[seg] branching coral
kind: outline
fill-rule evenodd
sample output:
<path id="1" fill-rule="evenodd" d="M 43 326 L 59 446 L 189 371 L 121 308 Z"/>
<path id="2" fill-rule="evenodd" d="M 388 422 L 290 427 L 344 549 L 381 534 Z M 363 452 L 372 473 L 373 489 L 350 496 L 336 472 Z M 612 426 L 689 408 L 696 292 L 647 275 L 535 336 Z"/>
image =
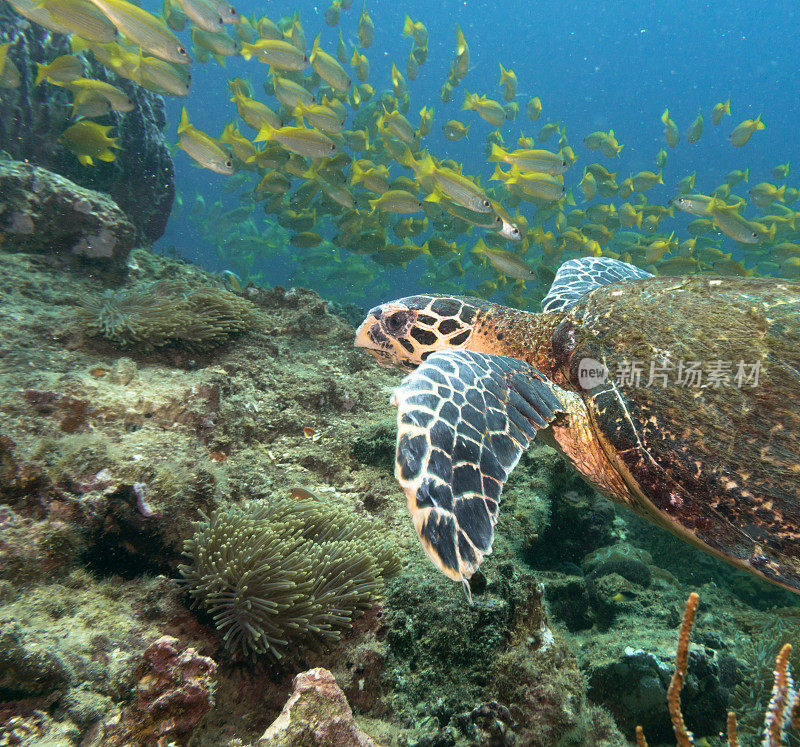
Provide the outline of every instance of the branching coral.
<path id="1" fill-rule="evenodd" d="M 682 716 L 680 700 L 680 693 L 685 680 L 688 661 L 688 647 L 691 630 L 693 626 L 699 599 L 698 595 L 692 592 L 687 600 L 679 636 L 679 640 L 676 655 L 676 666 L 668 690 L 668 703 L 670 715 L 678 744 L 682 747 L 687 747 L 693 743 L 693 736 L 687 729 Z"/>
<path id="2" fill-rule="evenodd" d="M 171 345 L 181 345 L 193 349 L 215 347 L 227 341 L 230 336 L 252 329 L 257 321 L 256 307 L 248 301 L 230 292 L 211 286 L 192 286 L 180 280 L 161 280 L 113 291 L 108 290 L 99 295 L 86 295 L 76 314 L 86 334 L 103 338 L 121 347 L 136 347 L 150 349 Z"/>
<path id="3" fill-rule="evenodd" d="M 189 562 L 179 567 L 194 601 L 209 611 L 229 651 L 241 650 L 252 657 L 267 653 L 277 658 L 298 645 L 311 645 L 338 639 L 360 612 L 369 607 L 380 590 L 382 577 L 399 571 L 399 560 L 390 543 L 379 535 L 369 521 L 322 502 L 283 499 L 272 502 L 264 500 L 253 501 L 219 510 L 200 522 L 193 537 L 185 542 L 184 554 Z"/>
<path id="4" fill-rule="evenodd" d="M 748 676 L 736 686 L 732 694 L 732 707 L 736 711 L 739 731 L 745 744 L 758 742 L 762 735 L 763 725 L 762 713 L 768 706 L 774 681 L 774 665 L 784 640 L 797 640 L 800 633 L 800 611 L 795 608 L 774 608 L 769 621 L 765 625 L 761 617 L 747 620 L 740 638 L 738 656 L 744 662 Z M 789 663 L 792 671 L 800 671 L 800 647 L 794 647 Z M 796 747 L 800 744 L 800 736 L 791 733 L 788 743 Z"/>
<path id="5" fill-rule="evenodd" d="M 773 672 L 773 683 L 772 696 L 764 719 L 762 731 L 763 738 L 762 747 L 780 747 L 789 735 L 789 729 L 800 729 L 800 694 L 795 687 L 789 662 L 792 646 L 785 643 L 777 655 Z M 688 646 L 699 599 L 697 593 L 692 593 L 686 603 L 676 651 L 676 667 L 668 692 L 669 711 L 678 747 L 690 747 L 695 744 L 693 736 L 686 728 L 681 709 L 680 694 L 685 678 L 688 659 Z M 727 715 L 727 747 L 739 747 L 739 738 L 735 714 L 730 710 Z M 638 747 L 647 747 L 647 743 L 641 726 L 636 726 L 636 738 Z"/>

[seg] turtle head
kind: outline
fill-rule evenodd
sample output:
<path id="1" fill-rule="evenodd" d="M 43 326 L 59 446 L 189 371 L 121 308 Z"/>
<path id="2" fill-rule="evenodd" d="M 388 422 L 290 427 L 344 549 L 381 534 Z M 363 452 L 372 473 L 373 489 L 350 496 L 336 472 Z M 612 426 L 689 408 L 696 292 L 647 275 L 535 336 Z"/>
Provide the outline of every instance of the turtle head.
<path id="1" fill-rule="evenodd" d="M 467 347 L 475 328 L 479 312 L 485 302 L 479 299 L 451 296 L 419 295 L 404 298 L 382 304 L 371 309 L 356 333 L 355 346 L 367 349 L 381 365 L 401 367 L 412 371 L 434 352 Z"/>

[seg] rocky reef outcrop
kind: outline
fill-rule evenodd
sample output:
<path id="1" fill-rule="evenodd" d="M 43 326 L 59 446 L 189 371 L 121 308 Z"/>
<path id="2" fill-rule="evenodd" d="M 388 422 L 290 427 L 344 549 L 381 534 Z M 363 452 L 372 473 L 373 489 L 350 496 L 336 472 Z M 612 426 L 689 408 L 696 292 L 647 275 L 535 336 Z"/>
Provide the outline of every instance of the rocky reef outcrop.
<path id="1" fill-rule="evenodd" d="M 214 676 L 217 665 L 211 658 L 199 655 L 192 647 L 178 652 L 179 640 L 170 636 L 162 636 L 145 650 L 134 672 L 137 678 L 136 693 L 132 701 L 113 722 L 102 726 L 99 730 L 104 732 L 102 744 L 106 747 L 120 747 L 124 745 L 175 742 L 182 742 L 189 737 L 203 716 L 212 707 L 215 681 Z"/>
<path id="2" fill-rule="evenodd" d="M 79 258 L 120 270 L 135 242 L 135 228 L 120 208 L 108 197 L 100 192 L 80 187 L 68 179 L 31 164 L 14 161 L 0 161 L 0 234 L 5 249 L 48 255 L 68 260 Z"/>
<path id="3" fill-rule="evenodd" d="M 258 747 L 280 747 L 291 744 L 314 746 L 336 745 L 340 747 L 380 747 L 375 741 L 358 728 L 351 709 L 342 690 L 337 684 L 331 672 L 323 668 L 316 668 L 299 674 L 294 678 L 292 694 L 278 717 L 268 728 L 258 743 Z"/>
<path id="4" fill-rule="evenodd" d="M 173 162 L 164 137 L 166 118 L 163 98 L 129 81 L 119 78 L 95 61 L 89 61 L 86 76 L 111 83 L 124 90 L 135 106 L 127 113 L 112 112 L 97 122 L 114 125 L 119 147 L 115 161 L 86 167 L 80 164 L 72 153 L 57 142 L 57 138 L 70 123 L 71 95 L 68 90 L 45 83 L 35 87 L 36 63 L 47 63 L 59 56 L 70 52 L 69 38 L 65 35 L 50 32 L 15 13 L 5 2 L 0 7 L 0 43 L 14 41 L 9 55 L 21 74 L 20 86 L 15 89 L 4 89 L 0 101 L 0 148 L 16 160 L 27 161 L 65 176 L 80 185 L 109 194 L 135 225 L 137 241 L 150 244 L 162 235 L 170 213 L 175 193 Z"/>

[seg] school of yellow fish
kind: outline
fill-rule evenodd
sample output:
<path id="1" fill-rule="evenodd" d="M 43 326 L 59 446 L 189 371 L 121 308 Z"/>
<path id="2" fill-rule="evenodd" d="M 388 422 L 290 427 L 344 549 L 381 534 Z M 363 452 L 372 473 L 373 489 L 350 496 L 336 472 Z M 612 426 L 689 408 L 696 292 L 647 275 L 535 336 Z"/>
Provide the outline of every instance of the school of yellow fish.
<path id="1" fill-rule="evenodd" d="M 163 13 L 156 16 L 125 0 L 7 0 L 18 13 L 52 31 L 70 35 L 72 52 L 39 66 L 35 84 L 65 87 L 72 93 L 72 117 L 58 140 L 85 166 L 114 159 L 118 146 L 110 127 L 91 121 L 113 112 L 129 112 L 134 105 L 124 91 L 109 83 L 85 77 L 87 54 L 118 76 L 162 95 L 186 97 L 191 87 L 190 64 L 239 56 L 250 62 L 266 102 L 244 78 L 229 80 L 232 119 L 216 137 L 193 126 L 185 107 L 177 128 L 177 145 L 199 166 L 226 177 L 225 190 L 241 192 L 242 207 L 224 212 L 221 200 L 207 207 L 199 194 L 190 210 L 230 266 L 249 279 L 256 258 L 285 255 L 297 260 L 299 281 L 314 276 L 362 287 L 367 281 L 380 286 L 381 267 L 403 267 L 419 257 L 428 264 L 421 282 L 439 292 L 467 292 L 521 307 L 536 307 L 561 261 L 577 256 L 607 256 L 621 259 L 658 274 L 714 273 L 798 278 L 800 269 L 800 212 L 792 211 L 800 190 L 777 184 L 789 175 L 789 163 L 772 168 L 771 179 L 751 186 L 745 198 L 734 191 L 749 183 L 748 170 L 731 171 L 711 194 L 694 193 L 694 173 L 668 185 L 672 197 L 664 204 L 648 201 L 648 190 L 663 182 L 669 153 L 663 147 L 655 157 L 656 169 L 622 177 L 598 161 L 576 168 L 579 158 L 560 124 L 547 121 L 533 137 L 510 131 L 520 112 L 517 75 L 500 64 L 497 92 L 463 92 L 463 117 L 479 117 L 491 127 L 483 145 L 488 178 L 465 173 L 462 165 L 424 147 L 435 123 L 435 106 L 427 105 L 412 117 L 410 86 L 427 60 L 429 35 L 425 24 L 408 16 L 399 32 L 411 42 L 404 73 L 392 62 L 390 85 L 378 92 L 372 87 L 368 52 L 376 32 L 365 4 L 354 23 L 356 43 L 350 48 L 339 30 L 337 49 L 324 50 L 318 34 L 309 48 L 299 16 L 246 18 L 223 0 L 164 0 Z M 470 71 L 470 47 L 458 25 L 452 64 L 439 94 L 443 105 L 449 103 Z M 587 133 L 578 149 L 614 162 L 624 149 L 613 130 Z M 13 88 L 21 84 L 11 42 L 0 45 L 0 86 Z M 744 120 L 729 133 L 731 147 L 742 147 L 765 126 L 760 117 Z M 449 118 L 439 128 L 447 142 L 468 138 L 476 122 Z M 678 147 L 682 133 L 666 109 L 661 117 L 667 149 Z M 324 13 L 325 23 L 335 28 L 353 0 L 334 0 Z M 682 241 L 666 228 L 680 212 L 693 216 Z M 715 103 L 709 117 L 714 128 L 731 116 L 730 101 Z M 697 143 L 704 131 L 702 110 L 684 133 L 687 143 Z M 526 96 L 525 115 L 534 123 L 544 110 L 539 96 Z M 257 204 L 271 220 L 266 233 L 253 219 Z M 176 34 L 186 30 L 192 45 L 185 45 Z M 759 212 L 757 219 L 743 217 L 745 208 Z M 238 285 L 242 280 L 230 271 L 228 281 Z M 734 243 L 724 252 L 724 236 Z"/>

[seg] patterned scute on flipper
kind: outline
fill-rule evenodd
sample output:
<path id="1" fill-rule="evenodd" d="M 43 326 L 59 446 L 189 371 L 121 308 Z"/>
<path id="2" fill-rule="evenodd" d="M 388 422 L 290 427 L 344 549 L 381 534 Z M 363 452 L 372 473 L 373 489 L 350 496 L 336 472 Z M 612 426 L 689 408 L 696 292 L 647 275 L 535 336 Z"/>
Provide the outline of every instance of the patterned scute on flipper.
<path id="1" fill-rule="evenodd" d="M 453 579 L 469 579 L 491 548 L 502 486 L 538 430 L 547 426 L 564 407 L 552 391 L 550 382 L 531 365 L 516 359 L 461 350 L 453 350 L 434 354 L 396 388 L 392 402 L 398 406 L 398 432 L 395 473 L 408 498 L 410 511 L 425 551 L 437 567 Z"/>
<path id="2" fill-rule="evenodd" d="M 630 264 L 610 258 L 602 257 L 585 257 L 570 260 L 562 264 L 558 270 L 548 294 L 542 301 L 542 312 L 552 312 L 569 308 L 593 289 L 610 283 L 654 277 L 653 275 Z"/>

